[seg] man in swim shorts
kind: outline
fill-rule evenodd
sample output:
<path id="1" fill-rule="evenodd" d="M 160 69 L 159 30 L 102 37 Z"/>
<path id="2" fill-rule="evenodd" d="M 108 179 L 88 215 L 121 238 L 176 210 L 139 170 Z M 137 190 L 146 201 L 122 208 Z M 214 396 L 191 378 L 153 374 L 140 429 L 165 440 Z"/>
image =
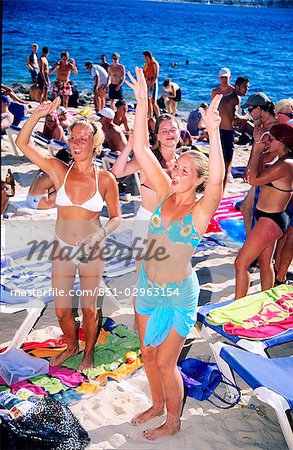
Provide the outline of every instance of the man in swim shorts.
<path id="1" fill-rule="evenodd" d="M 52 75 L 56 69 L 57 74 L 57 78 L 53 85 L 53 93 L 57 96 L 62 96 L 63 105 L 66 109 L 68 106 L 68 101 L 71 94 L 72 96 L 72 89 L 71 85 L 69 81 L 71 71 L 76 75 L 78 72 L 74 59 L 68 60 L 69 56 L 68 52 L 61 52 L 61 56 L 60 61 L 56 62 L 49 74 Z"/>
<path id="2" fill-rule="evenodd" d="M 241 101 L 241 97 L 246 95 L 250 86 L 248 77 L 237 77 L 235 84 L 235 88 L 231 94 L 223 96 L 219 106 L 219 113 L 221 117 L 220 132 L 221 142 L 225 165 L 225 174 L 223 188 L 225 188 L 230 171 L 233 157 L 234 146 L 233 125 L 234 120 L 237 119 L 247 120 L 250 118 L 246 115 L 243 116 L 238 113 Z"/>
<path id="3" fill-rule="evenodd" d="M 42 50 L 42 54 L 40 58 L 39 59 L 39 71 L 37 80 L 38 82 L 38 86 L 40 90 L 40 103 L 41 103 L 48 100 L 48 91 L 50 86 L 49 71 L 49 63 L 47 58 L 49 53 L 49 49 L 46 45 Z"/>
<path id="4" fill-rule="evenodd" d="M 125 80 L 125 67 L 119 63 L 120 55 L 117 53 L 113 53 L 112 58 L 113 63 L 108 67 L 108 81 L 111 80 L 111 82 L 109 85 L 109 90 L 108 94 L 110 101 L 110 106 L 114 111 L 114 101 L 123 99 L 123 95 L 122 86 Z"/>

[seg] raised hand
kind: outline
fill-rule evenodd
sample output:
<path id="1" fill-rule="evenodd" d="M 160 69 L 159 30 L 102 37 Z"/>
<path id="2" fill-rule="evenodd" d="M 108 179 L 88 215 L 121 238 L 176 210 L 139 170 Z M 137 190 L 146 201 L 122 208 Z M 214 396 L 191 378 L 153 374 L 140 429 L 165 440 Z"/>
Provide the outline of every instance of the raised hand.
<path id="1" fill-rule="evenodd" d="M 204 124 L 205 124 L 207 129 L 210 130 L 214 130 L 218 128 L 220 124 L 221 120 L 218 109 L 220 102 L 222 98 L 222 94 L 217 94 L 212 100 L 207 110 L 202 109 L 204 108 L 199 108 L 199 110 L 202 116 Z"/>
<path id="2" fill-rule="evenodd" d="M 42 102 L 38 107 L 34 110 L 33 115 L 37 116 L 39 118 L 47 116 L 49 114 L 60 106 L 61 102 L 61 101 L 60 97 L 56 97 L 53 102 L 49 101 Z"/>
<path id="3" fill-rule="evenodd" d="M 127 80 L 125 81 L 128 86 L 132 89 L 135 95 L 137 102 L 142 102 L 147 101 L 147 86 L 144 75 L 143 70 L 143 69 L 136 67 L 135 66 L 135 70 L 137 79 L 134 78 L 130 72 L 126 72 L 131 81 L 131 83 Z"/>

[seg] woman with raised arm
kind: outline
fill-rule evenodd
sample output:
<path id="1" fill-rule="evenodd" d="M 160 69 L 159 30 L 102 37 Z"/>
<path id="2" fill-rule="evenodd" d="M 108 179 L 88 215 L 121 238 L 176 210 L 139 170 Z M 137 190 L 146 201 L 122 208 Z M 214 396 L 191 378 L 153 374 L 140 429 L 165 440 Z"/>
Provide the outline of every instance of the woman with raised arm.
<path id="1" fill-rule="evenodd" d="M 118 178 L 130 175 L 140 170 L 141 193 L 142 203 L 136 214 L 132 234 L 133 250 L 133 254 L 136 260 L 137 269 L 139 268 L 141 260 L 146 248 L 149 220 L 156 207 L 156 194 L 153 187 L 152 178 L 148 177 L 135 156 L 129 162 L 129 156 L 133 150 L 133 137 L 130 135 L 128 143 L 117 159 L 112 169 L 112 173 Z M 160 164 L 165 170 L 168 176 L 176 161 L 176 147 L 180 139 L 180 132 L 178 123 L 174 117 L 168 114 L 163 114 L 158 117 L 156 121 L 154 133 L 156 140 L 153 148 L 153 152 Z"/>
<path id="2" fill-rule="evenodd" d="M 177 361 L 186 337 L 196 321 L 196 310 L 199 293 L 199 283 L 190 261 L 194 251 L 205 231 L 212 215 L 217 208 L 221 199 L 224 173 L 224 167 L 219 132 L 220 117 L 218 111 L 218 106 L 221 99 L 220 95 L 216 95 L 207 111 L 201 111 L 209 133 L 210 143 L 210 160 L 199 152 L 189 151 L 180 156 L 171 171 L 171 179 L 164 171 L 148 146 L 147 116 L 147 88 L 142 69 L 136 68 L 137 80 L 129 74 L 131 83 L 126 82 L 134 91 L 137 103 L 134 131 L 134 150 L 136 158 L 148 178 L 152 180 L 153 189 L 156 194 L 157 206 L 150 219 L 148 239 L 148 256 L 141 266 L 139 276 L 135 309 L 143 360 L 151 391 L 153 405 L 146 411 L 135 416 L 132 420 L 133 425 L 141 424 L 154 417 L 163 414 L 166 406 L 167 412 L 167 419 L 159 428 L 143 431 L 145 439 L 152 440 L 179 432 L 183 395 L 183 383 L 177 368 Z M 199 200 L 196 195 L 203 192 L 204 194 Z"/>
<path id="3" fill-rule="evenodd" d="M 287 124 L 276 124 L 263 134 L 258 142 L 254 144 L 250 161 L 247 167 L 247 181 L 253 186 L 260 186 L 260 191 L 256 207 L 256 224 L 249 234 L 235 261 L 236 275 L 236 289 L 235 298 L 239 299 L 247 295 L 250 283 L 249 266 L 254 260 L 258 259 L 260 270 L 261 288 L 266 291 L 274 286 L 275 277 L 273 265 L 273 256 L 277 241 L 286 231 L 289 224 L 289 217 L 285 210 L 292 199 L 293 187 L 293 163 L 292 159 L 293 147 L 293 128 Z M 277 159 L 274 163 L 266 167 L 264 162 Z"/>
<path id="4" fill-rule="evenodd" d="M 48 101 L 38 106 L 30 117 L 25 123 L 16 141 L 17 145 L 30 160 L 50 176 L 56 188 L 56 199 L 57 211 L 56 234 L 52 259 L 52 283 L 57 317 L 66 340 L 67 346 L 66 350 L 51 360 L 51 365 L 59 365 L 67 359 L 78 352 L 77 330 L 72 312 L 72 292 L 76 271 L 80 279 L 80 288 L 82 292 L 81 301 L 85 339 L 84 357 L 80 366 L 81 371 L 91 368 L 98 327 L 97 300 L 99 283 L 103 274 L 104 263 L 101 250 L 102 243 L 106 235 L 116 229 L 120 222 L 119 196 L 116 180 L 112 174 L 97 167 L 93 160 L 94 152 L 100 152 L 104 137 L 100 126 L 84 119 L 75 121 L 70 128 L 69 142 L 73 160 L 73 164 L 68 168 L 66 164 L 54 157 L 43 156 L 38 150 L 30 138 L 34 128 L 40 119 L 52 113 L 61 104 L 58 96 L 52 103 Z M 109 219 L 105 226 L 101 226 L 100 215 L 105 200 L 107 206 Z"/>

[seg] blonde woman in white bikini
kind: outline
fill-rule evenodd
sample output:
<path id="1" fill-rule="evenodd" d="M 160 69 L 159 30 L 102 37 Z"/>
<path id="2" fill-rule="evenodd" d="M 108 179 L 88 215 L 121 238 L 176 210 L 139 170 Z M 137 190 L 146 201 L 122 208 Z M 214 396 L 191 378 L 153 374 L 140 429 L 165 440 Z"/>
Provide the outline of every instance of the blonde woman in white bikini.
<path id="1" fill-rule="evenodd" d="M 69 143 L 74 163 L 69 167 L 58 159 L 42 155 L 30 139 L 33 130 L 39 120 L 57 109 L 60 104 L 60 98 L 58 97 L 52 102 L 44 102 L 38 106 L 24 125 L 16 141 L 17 145 L 29 159 L 51 177 L 56 188 L 56 201 L 57 209 L 56 236 L 52 260 L 52 285 L 54 289 L 54 298 L 57 318 L 66 340 L 67 346 L 66 350 L 51 360 L 51 365 L 59 365 L 67 359 L 78 352 L 78 345 L 77 332 L 72 311 L 72 289 L 77 271 L 80 279 L 80 288 L 83 293 L 81 297 L 81 304 L 83 315 L 83 326 L 85 334 L 85 343 L 84 356 L 80 366 L 81 371 L 91 368 L 93 363 L 93 356 L 98 326 L 98 318 L 96 302 L 99 284 L 104 271 L 104 261 L 100 256 L 102 243 L 107 235 L 117 228 L 120 222 L 119 194 L 116 180 L 112 174 L 97 167 L 93 161 L 94 152 L 100 150 L 104 138 L 102 130 L 97 124 L 84 120 L 77 120 L 70 128 Z M 109 219 L 105 226 L 101 226 L 100 215 L 105 201 L 108 211 Z"/>

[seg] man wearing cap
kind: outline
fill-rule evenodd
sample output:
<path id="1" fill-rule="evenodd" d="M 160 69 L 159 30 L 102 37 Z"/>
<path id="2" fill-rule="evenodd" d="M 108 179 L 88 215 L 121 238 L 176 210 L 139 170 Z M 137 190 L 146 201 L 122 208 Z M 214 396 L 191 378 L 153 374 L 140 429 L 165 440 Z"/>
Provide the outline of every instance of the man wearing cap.
<path id="1" fill-rule="evenodd" d="M 68 106 L 69 97 L 72 95 L 72 89 L 71 85 L 69 81 L 71 70 L 75 75 L 79 73 L 78 72 L 74 58 L 69 59 L 69 53 L 65 51 L 61 52 L 60 61 L 57 61 L 48 75 L 52 75 L 56 69 L 57 77 L 53 85 L 53 93 L 57 96 L 61 96 L 62 98 L 63 105 L 66 109 Z"/>
<path id="2" fill-rule="evenodd" d="M 248 109 L 248 113 L 254 123 L 254 127 L 253 136 L 254 142 L 259 142 L 261 137 L 265 132 L 269 131 L 272 126 L 279 123 L 278 119 L 275 116 L 275 108 L 274 104 L 264 92 L 258 92 L 249 96 L 247 102 L 243 103 L 242 109 Z M 257 196 L 255 187 L 251 187 L 251 188 L 241 205 L 240 210 L 243 214 L 246 233 L 249 233 L 253 224 L 253 211 Z M 243 177 L 246 182 L 247 180 L 247 173 L 246 171 Z M 254 144 L 253 144 L 249 161 L 250 161 L 254 148 Z"/>
<path id="3" fill-rule="evenodd" d="M 85 65 L 86 69 L 90 72 L 93 78 L 94 82 L 94 102 L 95 108 L 97 113 L 105 106 L 106 100 L 108 78 L 108 74 L 104 68 L 97 64 L 93 64 L 90 62 L 86 62 Z"/>
<path id="4" fill-rule="evenodd" d="M 105 135 L 105 139 L 104 146 L 108 148 L 114 152 L 121 152 L 124 148 L 127 143 L 127 140 L 120 126 L 113 124 L 113 120 L 115 116 L 113 109 L 105 107 L 96 114 L 100 117 L 100 121 L 102 125 L 102 129 Z"/>
<path id="5" fill-rule="evenodd" d="M 2 94 L 1 97 L 1 132 L 8 128 L 12 125 L 14 118 L 13 114 L 9 111 L 8 106 L 9 108 L 10 101 L 7 96 Z"/>
<path id="6" fill-rule="evenodd" d="M 110 79 L 109 89 L 108 94 L 110 101 L 110 106 L 114 111 L 114 101 L 123 99 L 123 95 L 122 86 L 125 80 L 125 67 L 119 63 L 120 55 L 117 53 L 113 53 L 112 58 L 113 63 L 108 67 L 108 83 Z"/>
<path id="7" fill-rule="evenodd" d="M 224 67 L 220 69 L 219 74 L 219 80 L 221 84 L 217 87 L 213 89 L 211 94 L 212 100 L 216 94 L 229 95 L 234 92 L 234 87 L 230 84 L 231 76 L 231 72 L 229 68 Z"/>

